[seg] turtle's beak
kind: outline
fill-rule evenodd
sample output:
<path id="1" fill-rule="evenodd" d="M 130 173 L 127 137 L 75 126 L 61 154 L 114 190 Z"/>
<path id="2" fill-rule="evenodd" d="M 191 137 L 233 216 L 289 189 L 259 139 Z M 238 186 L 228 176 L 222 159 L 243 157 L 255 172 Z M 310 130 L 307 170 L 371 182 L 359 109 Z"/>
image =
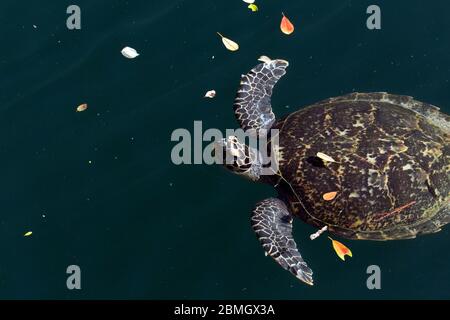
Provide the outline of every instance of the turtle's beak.
<path id="1" fill-rule="evenodd" d="M 227 153 L 226 146 L 226 139 L 223 138 L 215 142 L 214 145 L 215 156 L 216 162 L 218 164 L 224 164 L 226 159 L 226 151 Z"/>
<path id="2" fill-rule="evenodd" d="M 229 137 L 227 138 L 221 139 L 215 142 L 214 148 L 216 161 L 217 164 L 227 165 L 231 165 L 235 164 L 236 159 L 235 158 L 239 156 L 239 151 L 238 153 L 237 147 L 234 142 L 233 137 Z"/>
<path id="3" fill-rule="evenodd" d="M 217 140 L 215 147 L 215 152 L 216 158 L 217 163 L 227 165 L 237 165 L 236 161 L 240 160 L 244 161 L 246 157 L 245 150 L 246 146 L 239 143 L 238 139 L 234 136 L 229 136 L 228 138 Z"/>

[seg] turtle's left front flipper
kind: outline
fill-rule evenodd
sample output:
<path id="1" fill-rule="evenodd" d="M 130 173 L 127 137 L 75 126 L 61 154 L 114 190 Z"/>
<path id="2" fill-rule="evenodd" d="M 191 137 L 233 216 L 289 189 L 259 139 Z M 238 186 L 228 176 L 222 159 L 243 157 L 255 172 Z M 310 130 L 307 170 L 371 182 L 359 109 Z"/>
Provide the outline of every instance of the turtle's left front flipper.
<path id="1" fill-rule="evenodd" d="M 242 74 L 240 86 L 235 99 L 234 104 L 235 115 L 240 125 L 243 130 L 251 130 L 270 129 L 275 120 L 275 116 L 272 111 L 271 102 L 272 90 L 280 78 L 284 75 L 289 64 L 287 61 L 279 59 L 273 60 L 267 58 L 264 63 L 258 65 L 245 75 Z"/>
<path id="2" fill-rule="evenodd" d="M 253 212 L 251 219 L 252 227 L 267 254 L 274 258 L 283 268 L 289 271 L 299 279 L 308 284 L 313 286 L 312 271 L 307 265 L 301 256 L 297 248 L 295 241 L 292 236 L 292 216 L 282 200 L 274 198 L 269 198 L 258 203 Z"/>

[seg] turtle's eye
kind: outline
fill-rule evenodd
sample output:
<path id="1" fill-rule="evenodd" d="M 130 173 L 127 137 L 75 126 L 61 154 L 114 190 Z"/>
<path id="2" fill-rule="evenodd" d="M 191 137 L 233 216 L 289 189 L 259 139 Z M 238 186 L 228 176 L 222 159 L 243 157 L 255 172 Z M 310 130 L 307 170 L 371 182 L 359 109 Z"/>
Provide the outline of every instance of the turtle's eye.
<path id="1" fill-rule="evenodd" d="M 323 160 L 316 156 L 311 156 L 306 159 L 306 160 L 308 163 L 316 167 L 324 168 L 325 166 Z"/>
<path id="2" fill-rule="evenodd" d="M 233 136 L 231 136 L 226 139 L 224 139 L 218 142 L 215 149 L 215 154 L 216 158 L 224 164 L 227 168 L 237 173 L 241 173 L 246 171 L 251 168 L 251 159 L 249 153 L 248 147 L 244 144 L 240 143 L 238 139 Z"/>

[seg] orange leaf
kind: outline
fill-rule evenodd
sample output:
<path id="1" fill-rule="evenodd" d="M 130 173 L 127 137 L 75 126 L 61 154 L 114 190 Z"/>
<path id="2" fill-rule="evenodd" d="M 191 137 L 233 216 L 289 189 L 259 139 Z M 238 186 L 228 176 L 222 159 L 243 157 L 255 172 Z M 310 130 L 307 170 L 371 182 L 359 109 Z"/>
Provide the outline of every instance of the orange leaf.
<path id="1" fill-rule="evenodd" d="M 282 12 L 283 17 L 281 21 L 280 28 L 283 33 L 287 35 L 289 35 L 294 32 L 294 26 L 286 16 Z"/>
<path id="2" fill-rule="evenodd" d="M 325 201 L 330 201 L 334 199 L 336 197 L 337 193 L 336 191 L 332 191 L 334 192 L 329 192 L 322 195 L 324 196 L 322 196 Z"/>
<path id="3" fill-rule="evenodd" d="M 338 257 L 344 261 L 345 261 L 345 255 L 352 257 L 352 253 L 350 249 L 343 244 L 338 241 L 334 240 L 330 237 L 328 237 L 332 242 L 333 248 L 338 256 L 340 256 Z"/>

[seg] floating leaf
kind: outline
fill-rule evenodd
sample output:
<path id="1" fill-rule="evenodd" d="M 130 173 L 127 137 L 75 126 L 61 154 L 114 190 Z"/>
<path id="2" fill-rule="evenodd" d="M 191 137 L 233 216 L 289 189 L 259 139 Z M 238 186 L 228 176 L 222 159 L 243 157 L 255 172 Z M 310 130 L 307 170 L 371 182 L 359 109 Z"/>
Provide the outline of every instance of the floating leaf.
<path id="1" fill-rule="evenodd" d="M 272 60 L 268 57 L 264 55 L 263 55 L 259 57 L 258 60 L 259 61 L 266 63 L 270 63 Z"/>
<path id="2" fill-rule="evenodd" d="M 322 195 L 324 196 L 322 196 L 325 201 L 330 201 L 334 199 L 336 197 L 337 193 L 336 191 L 332 191 L 334 192 L 329 192 Z"/>
<path id="3" fill-rule="evenodd" d="M 89 106 L 85 103 L 80 105 L 79 105 L 76 110 L 77 112 L 81 112 L 85 111 L 88 107 Z"/>
<path id="4" fill-rule="evenodd" d="M 250 4 L 249 3 L 248 8 L 252 10 L 252 12 L 254 12 L 258 11 L 258 6 L 252 3 L 253 4 Z"/>
<path id="5" fill-rule="evenodd" d="M 283 33 L 287 35 L 289 35 L 294 32 L 294 26 L 286 16 L 282 13 L 283 16 L 281 21 L 280 28 Z"/>
<path id="6" fill-rule="evenodd" d="M 317 152 L 316 155 L 319 158 L 325 161 L 330 162 L 336 162 L 333 158 L 321 152 Z"/>
<path id="7" fill-rule="evenodd" d="M 224 45 L 228 50 L 233 51 L 237 51 L 239 49 L 239 45 L 235 42 L 225 37 L 221 34 L 218 31 L 217 33 L 221 38 Z"/>
<path id="8" fill-rule="evenodd" d="M 128 47 L 124 47 L 121 51 L 122 55 L 127 58 L 130 59 L 136 58 L 139 54 L 134 48 Z"/>
<path id="9" fill-rule="evenodd" d="M 26 237 L 31 236 L 33 232 L 31 231 L 29 231 L 25 233 L 24 236 Z"/>
<path id="10" fill-rule="evenodd" d="M 245 3 L 252 4 L 256 1 L 254 0 L 243 0 Z"/>
<path id="11" fill-rule="evenodd" d="M 335 240 L 330 237 L 328 237 L 332 242 L 333 248 L 338 256 L 340 256 L 338 257 L 344 261 L 345 261 L 345 255 L 352 257 L 352 253 L 350 249 L 343 244 L 338 241 Z"/>
<path id="12" fill-rule="evenodd" d="M 209 90 L 211 91 L 207 91 L 204 97 L 207 98 L 214 98 L 216 95 L 216 91 L 214 90 Z"/>

